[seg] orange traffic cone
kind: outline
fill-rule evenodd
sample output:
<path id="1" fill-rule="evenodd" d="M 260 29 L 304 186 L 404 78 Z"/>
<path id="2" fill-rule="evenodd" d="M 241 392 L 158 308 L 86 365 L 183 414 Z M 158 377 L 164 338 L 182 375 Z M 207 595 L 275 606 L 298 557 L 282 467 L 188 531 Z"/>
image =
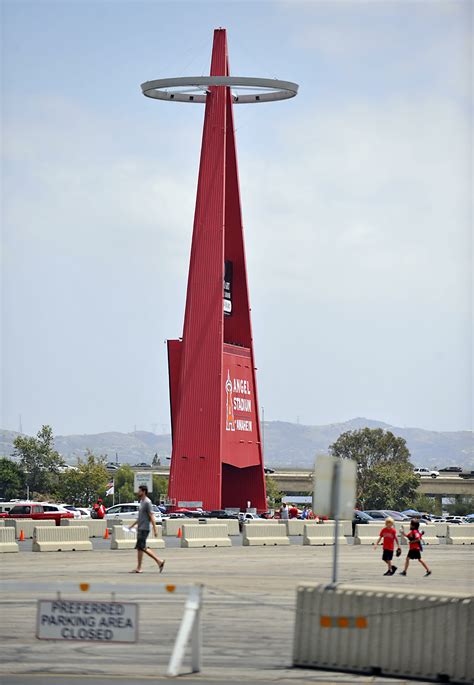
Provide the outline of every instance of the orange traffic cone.
<path id="1" fill-rule="evenodd" d="M 181 526 L 178 530 L 177 534 L 177 538 L 182 538 L 182 533 Z"/>
<path id="2" fill-rule="evenodd" d="M 25 537 L 23 529 L 21 529 L 20 532 L 19 541 L 24 541 L 25 539 Z"/>
<path id="3" fill-rule="evenodd" d="M 106 540 L 109 539 L 109 531 L 107 527 L 106 527 L 104 535 L 104 539 Z"/>

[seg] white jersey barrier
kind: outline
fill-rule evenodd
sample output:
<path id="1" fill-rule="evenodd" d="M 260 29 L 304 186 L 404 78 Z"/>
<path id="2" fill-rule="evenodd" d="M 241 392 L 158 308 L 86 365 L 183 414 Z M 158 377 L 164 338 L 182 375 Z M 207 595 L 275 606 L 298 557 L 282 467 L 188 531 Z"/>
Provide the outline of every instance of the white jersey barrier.
<path id="1" fill-rule="evenodd" d="M 383 521 L 381 524 L 357 524 L 356 526 L 354 538 L 354 545 L 366 545 L 376 543 L 379 536 L 380 532 L 384 527 Z M 397 531 L 397 533 L 399 540 L 401 539 Z"/>
<path id="2" fill-rule="evenodd" d="M 334 545 L 335 523 L 330 523 L 326 522 L 323 524 L 317 524 L 309 523 L 304 526 L 303 545 L 321 546 L 330 545 Z M 339 526 L 338 533 L 338 544 L 347 544 L 346 536 L 343 534 L 341 525 Z"/>
<path id="3" fill-rule="evenodd" d="M 135 548 L 137 538 L 136 531 L 136 527 L 131 530 L 125 526 L 113 526 L 110 550 L 130 549 Z M 155 537 L 152 530 L 150 532 L 147 538 L 147 547 L 154 549 L 161 549 L 165 547 L 165 543 L 162 538 L 161 527 L 157 525 L 157 536 Z"/>
<path id="4" fill-rule="evenodd" d="M 474 524 L 448 524 L 446 540 L 446 544 L 455 545 L 474 545 Z"/>
<path id="5" fill-rule="evenodd" d="M 44 598 L 46 593 L 51 593 L 55 599 L 65 600 L 65 594 L 74 595 L 74 599 L 87 600 L 89 593 L 96 593 L 108 598 L 112 596 L 112 601 L 119 602 L 119 597 L 128 594 L 135 596 L 146 595 L 147 599 L 151 595 L 162 594 L 187 595 L 184 607 L 184 611 L 167 670 L 167 675 L 171 677 L 179 676 L 187 645 L 191 644 L 191 669 L 193 673 L 200 672 L 202 668 L 202 629 L 201 612 L 203 600 L 203 585 L 182 585 L 154 583 L 133 583 L 121 584 L 93 582 L 24 582 L 7 580 L 0 583 L 0 593 L 8 593 L 10 598 L 15 595 L 19 595 L 23 603 L 25 593 L 33 593 L 34 596 Z M 100 645 L 107 644 L 102 639 Z"/>
<path id="6" fill-rule="evenodd" d="M 181 547 L 187 548 L 192 547 L 231 547 L 232 543 L 229 537 L 228 528 L 226 523 L 197 525 L 190 525 L 186 522 L 182 527 Z"/>
<path id="7" fill-rule="evenodd" d="M 0 527 L 0 553 L 19 552 L 19 547 L 15 540 L 15 533 L 13 527 Z"/>
<path id="8" fill-rule="evenodd" d="M 290 540 L 286 533 L 286 526 L 275 525 L 256 522 L 258 523 L 246 523 L 243 527 L 243 546 L 263 546 L 286 545 L 290 545 Z"/>
<path id="9" fill-rule="evenodd" d="M 32 552 L 65 551 L 92 551 L 92 543 L 89 539 L 89 529 L 85 526 L 58 526 L 52 527 L 40 526 L 36 526 L 34 530 Z"/>
<path id="10" fill-rule="evenodd" d="M 300 667 L 338 670 L 410 678 L 439 680 L 443 682 L 472 683 L 474 676 L 472 653 L 472 635 L 474 616 L 474 598 L 453 594 L 407 592 L 383 589 L 369 589 L 342 585 L 330 590 L 327 585 L 298 587 L 293 650 L 293 664 Z"/>
<path id="11" fill-rule="evenodd" d="M 2 519 L 0 519 L 0 527 L 4 527 L 5 525 L 5 521 L 2 517 Z"/>
<path id="12" fill-rule="evenodd" d="M 105 534 L 106 527 L 108 522 L 104 519 L 65 519 L 61 522 L 63 526 L 87 526 L 89 530 L 89 538 L 99 537 L 103 538 Z"/>
<path id="13" fill-rule="evenodd" d="M 184 524 L 189 525 L 199 525 L 199 519 L 175 518 L 177 519 L 163 519 L 162 524 L 162 534 L 164 537 L 169 536 L 177 537 L 178 532 L 180 528 L 182 533 L 182 528 Z"/>
<path id="14" fill-rule="evenodd" d="M 419 530 L 422 534 L 422 545 L 439 545 L 440 541 L 436 533 L 436 526 L 433 524 L 429 524 L 419 528 Z M 406 537 L 400 534 L 401 540 L 401 545 L 405 545 L 410 544 Z M 402 530 L 408 535 L 410 531 L 410 525 L 404 525 L 401 530 Z"/>
<path id="15" fill-rule="evenodd" d="M 447 534 L 447 528 L 448 524 L 445 522 L 435 522 L 434 524 L 437 537 L 440 538 L 446 538 Z"/>
<path id="16" fill-rule="evenodd" d="M 15 531 L 15 537 L 18 539 L 23 531 L 24 538 L 33 538 L 34 528 L 38 526 L 49 527 L 56 527 L 55 521 L 50 519 L 48 520 L 19 519 L 8 519 L 4 522 L 6 526 L 13 527 Z"/>

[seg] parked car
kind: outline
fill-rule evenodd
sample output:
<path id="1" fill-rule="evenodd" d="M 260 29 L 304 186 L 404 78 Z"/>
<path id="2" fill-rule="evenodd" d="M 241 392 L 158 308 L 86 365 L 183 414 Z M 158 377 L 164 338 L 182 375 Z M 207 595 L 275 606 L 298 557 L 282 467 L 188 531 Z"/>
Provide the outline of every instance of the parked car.
<path id="1" fill-rule="evenodd" d="M 441 473 L 460 473 L 463 471 L 462 467 L 456 466 L 447 466 L 438 470 Z"/>
<path id="2" fill-rule="evenodd" d="M 418 467 L 414 469 L 414 473 L 420 476 L 421 477 L 427 477 L 436 478 L 439 476 L 439 472 L 435 470 L 431 470 L 423 467 Z"/>
<path id="3" fill-rule="evenodd" d="M 352 535 L 355 536 L 355 529 L 356 525 L 360 524 L 364 524 L 375 523 L 378 521 L 368 514 L 362 511 L 355 510 L 352 522 Z"/>
<path id="4" fill-rule="evenodd" d="M 374 519 L 380 520 L 384 520 L 388 517 L 394 518 L 394 521 L 410 521 L 410 517 L 406 515 L 396 511 L 390 510 L 365 510 L 365 513 L 372 517 Z"/>
<path id="5" fill-rule="evenodd" d="M 26 518 L 36 520 L 55 520 L 57 526 L 60 525 L 61 519 L 66 518 L 74 519 L 74 514 L 71 512 L 56 504 L 31 502 L 30 501 L 17 503 L 8 513 L 8 517 L 18 519 Z"/>
<path id="6" fill-rule="evenodd" d="M 71 511 L 79 513 L 77 514 L 79 515 L 75 517 L 83 519 L 87 518 L 91 518 L 91 514 L 89 509 L 82 507 L 75 507 L 71 505 L 64 505 L 64 508 Z"/>
<path id="7" fill-rule="evenodd" d="M 221 509 L 222 510 L 213 510 L 206 512 L 202 515 L 207 518 L 233 519 L 238 519 L 238 515 L 236 514 L 232 514 L 226 511 Z"/>
<path id="8" fill-rule="evenodd" d="M 108 462 L 106 465 L 106 469 L 109 470 L 117 470 L 123 465 L 117 462 Z"/>
<path id="9" fill-rule="evenodd" d="M 267 474 L 271 474 L 275 473 L 275 469 L 269 468 L 270 467 L 265 467 L 264 469 L 264 473 Z"/>
<path id="10" fill-rule="evenodd" d="M 133 503 L 123 503 L 110 507 L 106 510 L 106 514 L 105 518 L 108 520 L 121 519 L 130 520 L 130 523 L 138 518 L 139 502 Z M 158 506 L 152 504 L 152 510 L 157 524 L 162 524 L 162 514 Z"/>
<path id="11" fill-rule="evenodd" d="M 151 468 L 151 465 L 147 463 L 143 462 L 139 462 L 141 463 L 134 464 L 133 467 L 134 468 Z"/>
<path id="12" fill-rule="evenodd" d="M 459 476 L 464 479 L 467 479 L 474 478 L 474 469 L 463 469 L 461 473 L 459 473 Z"/>
<path id="13" fill-rule="evenodd" d="M 72 512 L 75 519 L 81 519 L 82 517 L 80 511 L 75 507 L 71 505 L 60 504 L 59 506 L 63 507 L 62 508 Z"/>
<path id="14" fill-rule="evenodd" d="M 466 522 L 464 517 L 460 516 L 447 516 L 445 521 L 449 524 L 459 524 L 464 523 Z"/>

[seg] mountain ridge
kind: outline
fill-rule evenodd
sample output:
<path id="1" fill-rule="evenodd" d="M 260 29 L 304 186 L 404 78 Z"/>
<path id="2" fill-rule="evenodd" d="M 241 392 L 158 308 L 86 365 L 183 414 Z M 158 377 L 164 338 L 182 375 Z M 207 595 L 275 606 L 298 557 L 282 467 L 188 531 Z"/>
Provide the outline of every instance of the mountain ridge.
<path id="1" fill-rule="evenodd" d="M 447 465 L 474 466 L 474 440 L 472 431 L 431 431 L 414 427 L 402 428 L 378 421 L 361 417 L 357 417 L 348 421 L 314 426 L 282 421 L 265 421 L 263 434 L 266 465 L 273 466 L 301 468 L 313 467 L 315 455 L 327 453 L 329 445 L 334 442 L 341 433 L 366 427 L 385 429 L 406 440 L 415 466 L 442 467 Z M 111 431 L 97 434 L 75 434 L 67 436 L 57 435 L 54 440 L 56 448 L 68 462 L 72 463 L 89 449 L 95 453 L 104 455 L 111 461 L 115 461 L 116 456 L 121 463 L 150 462 L 156 452 L 164 466 L 171 454 L 171 436 L 144 431 L 136 431 L 129 433 Z M 0 455 L 9 456 L 13 453 L 13 441 L 19 433 L 2 429 L 0 433 Z"/>

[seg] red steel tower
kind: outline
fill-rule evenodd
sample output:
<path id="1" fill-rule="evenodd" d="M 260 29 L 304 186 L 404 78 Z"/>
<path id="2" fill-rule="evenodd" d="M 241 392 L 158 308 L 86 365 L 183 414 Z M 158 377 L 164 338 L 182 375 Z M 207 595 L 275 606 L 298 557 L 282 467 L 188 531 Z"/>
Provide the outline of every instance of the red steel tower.
<path id="1" fill-rule="evenodd" d="M 259 510 L 267 510 L 261 436 L 240 199 L 233 116 L 233 103 L 282 99 L 296 94 L 297 85 L 281 82 L 262 83 L 267 79 L 230 78 L 225 28 L 214 31 L 210 78 L 170 79 L 143 84 L 144 94 L 161 99 L 205 102 L 205 113 L 183 332 L 182 340 L 168 340 L 168 358 L 173 449 L 170 468 L 169 497 L 179 505 L 186 502 L 201 502 L 204 509 L 245 508 L 249 502 Z M 230 86 L 247 84 L 272 89 L 259 95 L 234 96 Z M 185 81 L 190 85 L 206 84 L 205 95 L 182 95 L 183 90 L 172 92 L 167 87 L 180 85 Z"/>

